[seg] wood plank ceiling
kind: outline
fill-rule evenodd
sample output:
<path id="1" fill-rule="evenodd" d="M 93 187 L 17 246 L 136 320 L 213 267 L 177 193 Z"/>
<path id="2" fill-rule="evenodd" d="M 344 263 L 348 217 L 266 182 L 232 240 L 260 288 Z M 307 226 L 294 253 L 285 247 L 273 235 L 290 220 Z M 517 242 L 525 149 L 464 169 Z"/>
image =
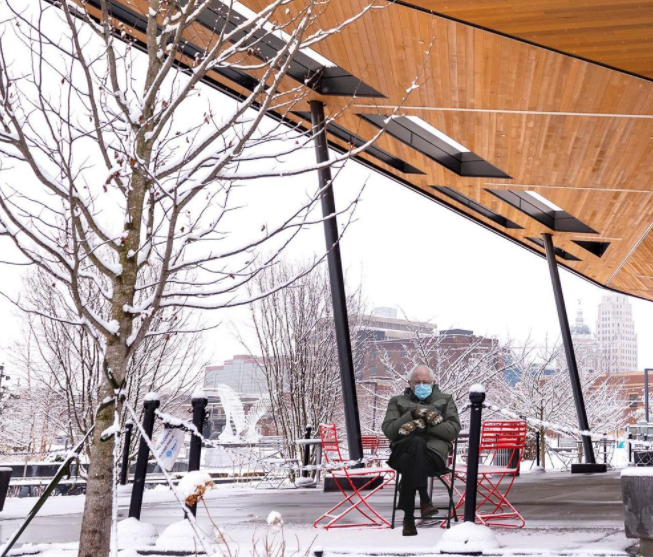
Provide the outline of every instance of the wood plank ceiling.
<path id="1" fill-rule="evenodd" d="M 372 137 L 377 128 L 358 115 L 387 115 L 400 105 L 400 114 L 419 117 L 512 178 L 461 176 L 386 133 L 375 145 L 424 172 L 407 175 L 366 154 L 362 157 L 387 175 L 539 254 L 544 251 L 528 238 L 541 238 L 541 233 L 553 233 L 555 246 L 579 260 L 559 259 L 569 270 L 609 288 L 653 301 L 653 81 L 653 49 L 645 48 L 653 29 L 653 0 L 609 5 L 580 0 L 574 12 L 569 1 L 463 0 L 445 4 L 430 0 L 415 0 L 411 3 L 521 37 L 514 38 L 399 3 L 384 4 L 313 48 L 387 97 L 372 99 L 310 95 L 325 102 L 328 114 L 340 113 L 336 124 L 364 138 Z M 564 232 L 545 219 L 537 220 L 489 191 L 537 192 L 596 232 Z M 329 0 L 319 22 L 325 30 L 358 13 L 366 4 L 365 0 Z M 517 225 L 510 227 L 473 209 L 474 202 Z M 576 242 L 589 242 L 610 244 L 600 257 Z M 457 201 L 433 186 L 449 187 L 470 200 Z M 273 19 L 286 21 L 297 11 L 293 3 L 288 14 L 285 5 Z M 251 9 L 260 10 L 267 4 L 266 0 L 240 0 Z M 118 0 L 144 12 L 143 0 Z M 554 48 L 592 59 L 610 68 L 550 49 Z M 418 75 L 420 86 L 405 99 L 406 91 Z M 547 48 L 525 42 L 521 38 L 543 43 Z M 333 144 L 348 146 L 332 135 Z M 309 110 L 305 101 L 298 110 Z"/>

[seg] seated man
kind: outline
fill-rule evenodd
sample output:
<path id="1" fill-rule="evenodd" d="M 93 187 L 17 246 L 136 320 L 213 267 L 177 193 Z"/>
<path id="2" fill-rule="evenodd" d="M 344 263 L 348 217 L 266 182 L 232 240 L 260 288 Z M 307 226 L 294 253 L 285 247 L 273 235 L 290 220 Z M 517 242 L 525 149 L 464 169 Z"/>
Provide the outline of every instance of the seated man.
<path id="1" fill-rule="evenodd" d="M 402 474 L 398 507 L 404 511 L 403 536 L 417 535 L 414 516 L 416 492 L 419 492 L 421 517 L 425 518 L 437 514 L 437 510 L 430 500 L 427 488 L 428 478 L 445 470 L 448 456 L 452 448 L 452 442 L 457 437 L 461 427 L 456 406 L 451 395 L 442 393 L 436 384 L 433 371 L 425 365 L 417 365 L 407 375 L 409 386 L 402 394 L 391 398 L 382 427 L 384 434 L 390 439 L 392 450 L 388 464 Z"/>

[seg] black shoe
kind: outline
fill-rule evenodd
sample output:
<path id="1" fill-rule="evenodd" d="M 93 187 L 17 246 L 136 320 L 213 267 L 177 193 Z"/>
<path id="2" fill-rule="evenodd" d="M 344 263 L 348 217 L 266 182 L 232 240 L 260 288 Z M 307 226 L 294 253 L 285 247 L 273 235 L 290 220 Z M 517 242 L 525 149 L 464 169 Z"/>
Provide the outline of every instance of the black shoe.
<path id="1" fill-rule="evenodd" d="M 415 536 L 418 534 L 415 523 L 414 519 L 412 520 L 408 519 L 404 519 L 403 524 L 402 536 Z"/>
<path id="2" fill-rule="evenodd" d="M 430 500 L 428 502 L 420 504 L 421 518 L 429 518 L 433 517 L 438 514 L 438 510 Z"/>

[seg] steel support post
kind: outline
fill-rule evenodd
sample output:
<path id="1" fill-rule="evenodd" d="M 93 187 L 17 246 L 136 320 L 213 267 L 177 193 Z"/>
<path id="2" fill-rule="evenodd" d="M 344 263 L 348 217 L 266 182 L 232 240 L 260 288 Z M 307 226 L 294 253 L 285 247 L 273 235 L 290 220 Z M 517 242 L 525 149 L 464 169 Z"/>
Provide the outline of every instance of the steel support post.
<path id="1" fill-rule="evenodd" d="M 476 516 L 477 490 L 480 442 L 482 415 L 483 403 L 485 399 L 485 392 L 470 391 L 469 398 L 471 403 L 470 414 L 469 439 L 467 470 L 465 493 L 464 514 L 464 521 L 474 523 Z"/>
<path id="2" fill-rule="evenodd" d="M 303 463 L 302 477 L 306 478 L 309 477 L 309 471 L 307 470 L 310 460 L 310 445 L 306 444 L 303 450 L 303 458 L 302 465 Z M 307 440 L 311 438 L 312 427 L 308 425 L 305 429 L 305 435 L 304 439 Z"/>
<path id="3" fill-rule="evenodd" d="M 128 481 L 129 475 L 129 454 L 132 434 L 133 426 L 133 422 L 126 422 L 125 427 L 125 433 L 123 443 L 123 454 L 121 470 L 120 475 L 120 485 L 126 485 Z"/>
<path id="4" fill-rule="evenodd" d="M 202 435 L 206 416 L 206 407 L 208 403 L 208 399 L 204 397 L 193 397 L 191 401 L 193 417 L 192 421 L 199 434 Z M 200 470 L 201 457 L 202 441 L 197 435 L 191 434 L 190 444 L 188 472 Z M 196 516 L 197 504 L 193 504 L 190 508 L 194 516 Z"/>
<path id="5" fill-rule="evenodd" d="M 319 185 L 321 192 L 321 201 L 324 224 L 330 284 L 332 299 L 338 356 L 342 386 L 343 400 L 349 455 L 350 460 L 358 460 L 363 458 L 362 441 L 350 336 L 343 274 L 331 171 L 329 166 L 318 168 Z M 324 104 L 319 101 L 310 101 L 311 117 L 317 164 L 326 163 L 329 159 L 328 146 L 325 127 Z"/>
<path id="6" fill-rule="evenodd" d="M 565 304 L 553 242 L 551 234 L 543 233 L 543 237 L 554 294 L 564 347 L 570 378 L 571 385 L 580 429 L 587 432 L 589 427 L 582 390 Z M 590 437 L 582 435 L 582 441 L 586 464 L 592 465 L 596 464 L 593 447 Z M 587 473 L 590 469 L 583 469 Z"/>
<path id="7" fill-rule="evenodd" d="M 650 424 L 649 401 L 649 374 L 650 368 L 646 368 L 644 371 L 644 391 L 645 413 L 645 417 L 647 424 Z"/>
<path id="8" fill-rule="evenodd" d="M 149 454 L 149 448 L 145 439 L 141 435 L 136 465 L 129 511 L 129 518 L 136 518 L 140 520 L 141 509 L 142 505 Z M 145 400 L 144 404 L 143 429 L 148 438 L 152 438 L 155 420 L 155 411 L 160 405 L 160 401 L 158 400 Z"/>

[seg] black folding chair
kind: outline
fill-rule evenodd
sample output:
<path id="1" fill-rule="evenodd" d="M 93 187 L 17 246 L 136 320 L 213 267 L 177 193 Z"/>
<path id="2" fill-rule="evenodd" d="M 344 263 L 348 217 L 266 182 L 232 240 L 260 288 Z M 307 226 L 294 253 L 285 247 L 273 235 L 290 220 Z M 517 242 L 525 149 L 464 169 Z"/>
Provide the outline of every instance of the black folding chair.
<path id="1" fill-rule="evenodd" d="M 450 468 L 448 467 L 439 474 L 430 477 L 429 495 L 432 499 L 434 478 L 437 478 L 447 491 L 448 497 L 448 507 L 435 507 L 439 510 L 447 510 L 447 515 L 446 519 L 438 516 L 431 517 L 422 520 L 432 521 L 437 520 L 442 522 L 446 522 L 446 528 L 450 528 L 451 517 L 458 523 L 457 513 L 453 499 L 454 492 L 455 472 L 458 439 L 455 439 L 452 455 L 450 457 Z M 395 480 L 395 487 L 393 501 L 393 506 L 391 524 L 391 528 L 394 529 L 400 486 L 402 479 L 402 474 L 397 470 Z"/>

